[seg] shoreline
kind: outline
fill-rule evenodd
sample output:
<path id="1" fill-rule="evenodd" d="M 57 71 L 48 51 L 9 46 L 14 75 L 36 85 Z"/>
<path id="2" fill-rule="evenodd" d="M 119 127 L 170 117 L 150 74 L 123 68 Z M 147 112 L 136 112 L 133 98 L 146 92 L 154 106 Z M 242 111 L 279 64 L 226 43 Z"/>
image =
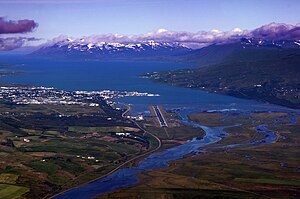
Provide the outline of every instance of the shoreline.
<path id="1" fill-rule="evenodd" d="M 173 182 L 171 176 L 171 181 L 167 176 L 166 178 L 164 172 L 168 173 L 168 172 L 175 176 L 174 180 L 183 179 L 186 178 L 187 180 L 189 175 L 185 173 L 176 177 L 173 169 L 181 165 L 188 164 L 187 162 L 192 161 L 196 159 L 202 159 L 208 156 L 208 153 L 200 153 L 203 155 L 195 155 L 196 153 L 195 151 L 194 155 L 179 159 L 168 162 L 169 166 L 160 170 L 153 170 L 146 173 L 142 172 L 137 175 L 140 180 L 140 182 L 135 185 L 126 188 L 124 187 L 105 194 L 97 196 L 97 198 L 104 198 L 108 197 L 108 195 L 112 198 L 117 198 L 121 194 L 131 196 L 136 196 L 133 198 L 140 198 L 145 193 L 154 193 L 150 190 L 157 190 L 157 192 L 165 196 L 166 192 L 160 189 L 167 190 L 168 188 L 161 187 L 160 185 L 161 178 L 165 179 L 168 182 Z M 251 150 L 255 147 L 266 147 L 266 148 L 274 146 L 270 144 L 277 143 L 279 139 L 282 139 L 281 134 L 280 134 L 273 130 L 268 129 L 268 127 L 272 127 L 276 124 L 271 124 L 260 125 L 256 126 L 256 134 L 263 133 L 265 138 L 244 142 L 237 144 L 228 144 L 224 143 L 219 146 L 214 146 L 212 147 L 208 146 L 200 147 L 200 151 L 202 149 L 212 151 L 220 151 L 224 150 L 224 154 L 228 155 L 228 152 L 241 150 L 242 151 L 246 149 Z M 211 181 L 206 181 L 213 186 L 215 185 L 223 187 L 225 189 L 227 189 L 241 193 L 246 193 L 252 195 L 268 198 L 273 198 L 266 195 L 259 192 L 255 191 L 248 190 L 247 188 L 241 188 L 237 186 L 232 187 L 227 185 L 225 182 L 217 182 L 213 180 Z M 247 161 L 251 161 L 257 157 L 252 156 L 246 153 L 247 155 L 243 157 Z M 237 125 L 231 126 L 223 126 L 223 130 L 227 133 L 226 138 L 230 134 L 227 130 L 227 128 L 237 127 Z M 178 185 L 178 189 L 182 189 L 182 181 L 180 180 L 176 183 L 175 181 L 172 185 Z M 283 125 L 286 125 L 294 124 L 293 119 L 288 115 L 289 121 Z M 219 129 L 220 126 L 216 127 L 209 127 L 207 130 L 208 133 L 211 129 Z M 199 189 L 197 185 L 195 185 L 195 192 L 199 191 L 200 192 L 204 190 L 197 190 Z M 280 116 L 272 120 L 273 122 L 277 122 L 277 120 Z M 194 176 L 189 180 L 197 180 Z M 147 184 L 148 188 L 144 188 L 143 184 Z M 168 193 L 172 193 L 172 186 L 171 187 Z M 260 129 L 263 126 L 267 128 Z M 156 176 L 159 181 L 155 180 Z M 183 192 L 186 190 L 183 187 Z M 222 137 L 220 141 L 224 139 Z M 218 153 L 215 154 L 219 155 Z"/>
<path id="2" fill-rule="evenodd" d="M 150 135 L 156 139 L 158 143 L 158 146 L 154 149 L 150 151 L 148 151 L 144 153 L 134 157 L 128 160 L 115 168 L 109 172 L 101 176 L 89 181 L 74 187 L 68 189 L 58 193 L 52 196 L 48 197 L 49 193 L 47 196 L 43 197 L 43 199 L 52 199 L 73 189 L 75 189 L 79 187 L 96 181 L 106 177 L 112 174 L 126 165 L 142 157 L 153 153 L 157 151 L 161 148 L 162 144 L 161 140 L 156 136 L 143 128 L 135 121 L 131 119 L 128 119 L 133 122 L 134 122 L 136 126 L 146 133 Z M 127 109 L 122 113 L 122 117 L 126 117 L 124 116 L 131 110 L 131 106 L 129 104 L 121 103 L 120 103 L 127 107 Z"/>
<path id="3" fill-rule="evenodd" d="M 233 93 L 237 93 L 238 91 L 231 90 L 233 91 L 230 93 L 214 90 L 212 90 L 208 88 L 205 89 L 201 88 L 195 88 L 177 85 L 174 84 L 164 83 L 162 81 L 153 79 L 150 77 L 146 77 L 149 79 L 153 82 L 159 84 L 164 85 L 168 85 L 173 87 L 189 89 L 197 91 L 207 92 L 207 93 L 220 95 L 238 98 L 238 99 L 251 100 L 258 102 L 264 103 L 265 104 L 269 104 L 282 107 L 284 108 L 291 109 L 296 111 L 300 111 L 300 107 L 298 107 L 294 105 L 288 105 L 284 103 L 275 103 L 271 101 L 263 100 L 259 98 L 251 97 L 244 94 L 240 93 L 240 95 Z"/>

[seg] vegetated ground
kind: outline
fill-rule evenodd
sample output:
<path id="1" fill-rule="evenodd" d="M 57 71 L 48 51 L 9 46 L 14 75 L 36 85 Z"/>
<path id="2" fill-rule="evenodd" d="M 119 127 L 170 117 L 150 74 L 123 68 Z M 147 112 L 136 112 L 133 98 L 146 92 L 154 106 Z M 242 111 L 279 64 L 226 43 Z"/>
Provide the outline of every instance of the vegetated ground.
<path id="1" fill-rule="evenodd" d="M 211 92 L 219 93 L 238 97 L 257 100 L 285 106 L 293 108 L 300 108 L 300 97 L 299 93 L 300 83 L 299 79 L 300 73 L 300 49 L 288 49 L 247 47 L 243 50 L 242 45 L 238 48 L 232 44 L 225 49 L 230 51 L 226 58 L 223 57 L 218 63 L 213 63 L 196 68 L 185 69 L 148 74 L 147 76 L 153 80 L 161 83 L 165 83 L 176 86 L 205 90 Z M 192 58 L 197 66 L 198 55 L 194 55 Z M 223 46 L 215 46 L 214 50 L 220 50 Z M 213 58 L 215 56 L 211 53 L 210 57 Z M 209 59 L 205 56 L 200 59 Z"/>
<path id="2" fill-rule="evenodd" d="M 25 187 L 15 185 L 17 180 L 19 177 L 19 175 L 6 173 L 2 173 L 1 175 L 0 173 L 0 194 L 1 198 L 6 199 L 11 199 L 20 198 L 21 196 L 29 191 L 29 189 Z"/>
<path id="3" fill-rule="evenodd" d="M 159 122 L 151 106 L 150 108 L 151 116 L 147 118 L 145 122 L 143 122 L 143 125 L 146 130 L 152 133 L 160 138 L 162 142 L 162 149 L 173 147 L 178 145 L 183 144 L 193 139 L 194 138 L 201 138 L 205 135 L 204 131 L 200 128 L 194 127 L 180 123 L 180 116 L 175 112 L 170 112 L 172 111 L 167 112 L 162 108 L 164 107 L 160 107 L 160 109 L 167 123 L 168 127 L 169 128 L 161 128 Z"/>
<path id="4" fill-rule="evenodd" d="M 137 155 L 153 149 L 158 146 L 157 140 L 140 130 L 135 124 L 121 117 L 122 111 L 117 111 L 105 105 L 98 107 L 91 107 L 75 105 L 17 105 L 2 101 L 0 107 L 0 198 L 39 198 L 52 195 L 56 193 L 94 179 L 107 173 L 124 162 Z M 139 123 L 159 137 L 165 142 L 164 148 L 170 147 L 184 143 L 196 136 L 201 137 L 203 133 L 202 129 L 183 126 L 171 118 L 174 113 L 164 113 L 172 127 L 168 129 L 168 136 L 166 136 L 166 131 L 160 127 L 155 122 L 156 118 L 150 117 L 145 121 Z M 135 164 L 137 160 L 127 166 Z M 122 133 L 130 133 L 126 135 L 122 135 Z"/>
<path id="5" fill-rule="evenodd" d="M 230 113 L 226 114 L 226 121 L 220 121 L 224 114 L 218 113 L 198 113 L 189 116 L 195 121 L 213 126 L 217 126 L 218 120 L 222 126 L 224 122 L 233 123 L 239 123 L 243 125 L 236 127 L 225 129 L 230 135 L 217 143 L 210 146 L 223 146 L 230 143 L 244 143 L 250 141 L 262 139 L 255 130 L 254 127 L 261 124 L 272 124 L 269 128 L 277 133 L 277 140 L 272 143 L 253 146 L 247 146 L 232 148 L 217 148 L 205 147 L 206 152 L 195 156 L 188 156 L 183 159 L 171 162 L 171 166 L 167 168 L 140 174 L 140 183 L 135 186 L 129 188 L 125 188 L 111 193 L 96 197 L 100 199 L 131 198 L 155 199 L 158 198 L 172 199 L 217 198 L 299 198 L 300 194 L 299 152 L 300 130 L 299 118 L 297 124 L 290 124 L 286 117 L 289 113 L 254 113 L 244 114 Z M 276 117 L 281 119 L 274 123 Z M 208 121 L 206 117 L 211 118 Z"/>
<path id="6" fill-rule="evenodd" d="M 67 188 L 87 181 L 93 179 L 106 173 L 121 163 L 138 154 L 150 149 L 148 138 L 131 122 L 123 119 L 120 112 L 115 111 L 98 107 L 94 108 L 74 105 L 19 105 L 0 103 L 0 196 L 8 198 L 18 197 L 23 194 L 24 198 L 40 198 L 59 190 Z M 117 135 L 117 133 L 130 133 L 127 137 Z"/>

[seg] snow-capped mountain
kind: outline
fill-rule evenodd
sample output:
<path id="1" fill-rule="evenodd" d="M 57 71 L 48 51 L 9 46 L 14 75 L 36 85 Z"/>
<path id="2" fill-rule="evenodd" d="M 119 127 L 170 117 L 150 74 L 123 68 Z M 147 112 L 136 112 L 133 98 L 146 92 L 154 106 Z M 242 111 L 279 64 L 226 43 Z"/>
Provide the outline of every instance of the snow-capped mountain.
<path id="1" fill-rule="evenodd" d="M 269 47 L 286 48 L 300 48 L 300 40 L 268 40 L 252 38 L 243 38 L 241 39 L 241 43 L 244 47 L 248 46 L 265 47 Z"/>
<path id="2" fill-rule="evenodd" d="M 165 58 L 177 58 L 189 54 L 197 54 L 198 51 L 205 51 L 208 49 L 214 49 L 213 55 L 218 51 L 229 48 L 229 52 L 233 45 L 238 48 L 249 48 L 254 49 L 263 47 L 272 48 L 300 48 L 300 40 L 268 40 L 252 38 L 241 38 L 240 42 L 234 43 L 234 41 L 222 44 L 216 44 L 200 49 L 192 49 L 179 42 L 159 42 L 150 40 L 139 42 L 108 42 L 87 38 L 78 39 L 64 38 L 57 41 L 52 41 L 45 44 L 39 49 L 33 52 L 32 55 L 44 56 L 67 57 L 78 58 L 107 59 L 116 58 L 114 59 L 122 58 L 147 58 L 145 57 L 158 58 L 162 57 Z M 226 49 L 222 54 L 229 53 Z"/>
<path id="3" fill-rule="evenodd" d="M 105 42 L 91 42 L 84 39 L 73 40 L 73 39 L 68 38 L 61 41 L 57 42 L 53 44 L 47 44 L 42 47 L 38 50 L 32 53 L 35 55 L 46 55 L 67 56 L 65 57 L 73 56 L 92 57 L 96 58 L 109 57 L 116 57 L 139 56 L 157 56 L 174 55 L 183 54 L 187 52 L 191 51 L 191 49 L 177 42 L 169 43 L 171 42 L 156 42 L 152 40 L 148 41 L 132 43 Z"/>

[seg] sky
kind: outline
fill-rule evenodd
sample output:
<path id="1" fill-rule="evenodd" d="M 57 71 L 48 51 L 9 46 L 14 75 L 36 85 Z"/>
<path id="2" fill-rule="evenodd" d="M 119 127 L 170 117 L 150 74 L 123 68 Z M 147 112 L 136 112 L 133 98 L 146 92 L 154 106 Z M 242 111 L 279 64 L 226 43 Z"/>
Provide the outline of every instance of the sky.
<path id="1" fill-rule="evenodd" d="M 60 35 L 67 35 L 71 37 L 79 37 L 111 33 L 116 34 L 135 35 L 139 35 L 164 29 L 172 31 L 185 31 L 195 33 L 201 31 L 219 30 L 224 31 L 228 31 L 237 28 L 244 30 L 252 30 L 263 25 L 273 22 L 290 24 L 294 25 L 300 22 L 300 0 L 0 0 L 0 17 L 6 20 L 33 20 L 37 25 L 32 30 L 20 33 L 14 33 L 2 34 L 0 37 L 30 37 L 45 40 L 51 39 Z"/>

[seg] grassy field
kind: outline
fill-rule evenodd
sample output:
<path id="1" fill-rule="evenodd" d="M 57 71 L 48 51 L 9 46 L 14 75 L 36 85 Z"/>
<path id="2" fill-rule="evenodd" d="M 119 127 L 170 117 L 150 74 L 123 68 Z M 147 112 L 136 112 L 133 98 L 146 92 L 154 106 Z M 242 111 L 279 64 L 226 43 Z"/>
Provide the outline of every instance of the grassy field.
<path id="1" fill-rule="evenodd" d="M 129 121 L 125 120 L 117 115 L 110 115 L 97 110 L 78 110 L 81 108 L 69 106 L 66 110 L 70 116 L 58 117 L 59 111 L 65 107 L 26 106 L 0 105 L 5 108 L 0 113 L 0 195 L 9 198 L 39 198 L 89 181 L 105 174 L 124 162 L 140 154 L 157 147 L 158 143 L 154 138 L 146 134 Z M 291 125 L 286 125 L 287 120 L 283 118 L 278 124 L 270 127 L 278 136 L 277 142 L 266 145 L 228 149 L 220 149 L 206 148 L 207 152 L 196 156 L 188 156 L 184 159 L 172 162 L 170 168 L 140 174 L 141 183 L 131 188 L 99 197 L 102 198 L 147 198 L 151 199 L 162 198 L 221 198 L 242 198 L 277 197 L 281 198 L 299 196 L 299 155 L 300 129 L 299 124 Z M 276 117 L 286 117 L 286 113 L 262 113 L 240 114 L 197 113 L 190 116 L 193 121 L 210 126 L 214 126 L 240 123 L 241 126 L 227 128 L 228 136 L 214 145 L 220 145 L 245 142 L 261 139 L 261 135 L 255 132 L 254 127 L 260 124 L 273 122 Z M 177 114 L 163 111 L 169 127 L 165 128 L 158 127 L 156 118 L 150 117 L 139 123 L 143 128 L 159 137 L 162 141 L 164 149 L 185 143 L 195 137 L 201 138 L 204 134 L 203 129 L 182 125 Z M 131 133 L 128 137 L 115 135 L 117 133 Z M 129 164 L 134 165 L 136 161 Z M 111 116 L 111 120 L 106 119 Z"/>
<path id="2" fill-rule="evenodd" d="M 19 186 L 3 184 L 0 184 L 0 198 L 3 199 L 15 199 L 19 198 L 24 194 L 28 192 L 29 190 L 28 188 Z"/>
<path id="3" fill-rule="evenodd" d="M 278 134 L 278 139 L 273 143 L 254 146 L 248 146 L 224 149 L 208 148 L 206 152 L 196 156 L 189 156 L 183 159 L 171 162 L 171 166 L 157 171 L 152 171 L 140 174 L 139 176 L 141 180 L 137 185 L 97 197 L 99 199 L 108 199 L 130 198 L 134 199 L 143 198 L 151 199 L 162 198 L 167 199 L 222 198 L 300 198 L 300 192 L 299 154 L 300 148 L 300 124 L 283 124 L 281 120 L 279 124 L 275 124 L 269 128 Z M 242 122 L 242 127 L 228 129 L 229 136 L 220 142 L 222 145 L 233 142 L 244 142 L 250 139 L 260 139 L 253 137 L 255 131 L 247 131 L 252 126 L 272 122 L 275 117 L 286 115 L 279 113 L 269 114 L 255 113 L 247 115 L 238 115 L 231 118 L 229 122 Z M 211 123 L 217 124 L 217 121 L 223 117 L 210 115 Z M 234 138 L 238 132 L 244 139 Z"/>
<path id="4" fill-rule="evenodd" d="M 221 146 L 229 144 L 235 144 L 251 142 L 265 138 L 264 137 L 264 135 L 262 134 L 257 133 L 254 128 L 256 127 L 252 126 L 247 126 L 241 125 L 243 126 L 239 126 L 227 128 L 224 130 L 229 134 L 219 142 L 211 145 L 212 146 Z"/>
<path id="5" fill-rule="evenodd" d="M 220 120 L 227 118 L 226 117 L 226 115 L 218 113 L 203 113 L 199 114 L 197 113 L 193 113 L 189 115 L 188 114 L 189 119 L 197 123 L 199 123 L 206 126 L 213 127 L 223 126 L 230 125 L 230 123 L 228 122 L 224 122 Z"/>
<path id="6" fill-rule="evenodd" d="M 145 122 L 144 122 L 140 124 L 145 126 L 143 127 L 148 131 L 152 133 L 161 139 L 163 144 L 162 149 L 173 147 L 177 145 L 185 143 L 196 137 L 201 139 L 204 135 L 204 131 L 200 128 L 198 128 L 182 124 L 180 121 L 181 118 L 177 113 L 173 112 L 168 112 L 163 109 L 163 107 L 159 107 L 168 125 L 168 128 L 161 128 L 152 107 L 150 107 L 151 117 L 147 118 Z"/>
<path id="7" fill-rule="evenodd" d="M 115 113 L 105 112 L 100 108 L 81 107 L 76 105 L 63 106 L 31 105 L 22 105 L 18 106 L 0 103 L 0 184 L 1 182 L 0 198 L 4 197 L 9 198 L 16 198 L 23 194 L 23 198 L 41 198 L 48 194 L 52 194 L 56 191 L 86 182 L 104 174 L 130 158 L 151 149 L 155 142 L 151 143 L 147 141 L 149 138 L 144 136 L 140 130 L 131 123 Z M 121 137 L 114 134 L 117 132 L 130 132 L 135 139 Z M 108 116 L 112 119 L 107 120 Z M 66 116 L 58 116 L 62 114 Z"/>
<path id="8" fill-rule="evenodd" d="M 98 132 L 102 133 L 109 132 L 121 132 L 128 131 L 137 132 L 141 129 L 130 127 L 119 126 L 107 127 L 90 127 L 74 126 L 70 126 L 68 129 L 68 131 L 75 132 L 85 133 Z"/>
<path id="9" fill-rule="evenodd" d="M 16 184 L 17 178 L 18 180 L 19 175 L 12 174 L 8 173 L 4 173 L 0 174 L 0 183 L 12 184 Z"/>

